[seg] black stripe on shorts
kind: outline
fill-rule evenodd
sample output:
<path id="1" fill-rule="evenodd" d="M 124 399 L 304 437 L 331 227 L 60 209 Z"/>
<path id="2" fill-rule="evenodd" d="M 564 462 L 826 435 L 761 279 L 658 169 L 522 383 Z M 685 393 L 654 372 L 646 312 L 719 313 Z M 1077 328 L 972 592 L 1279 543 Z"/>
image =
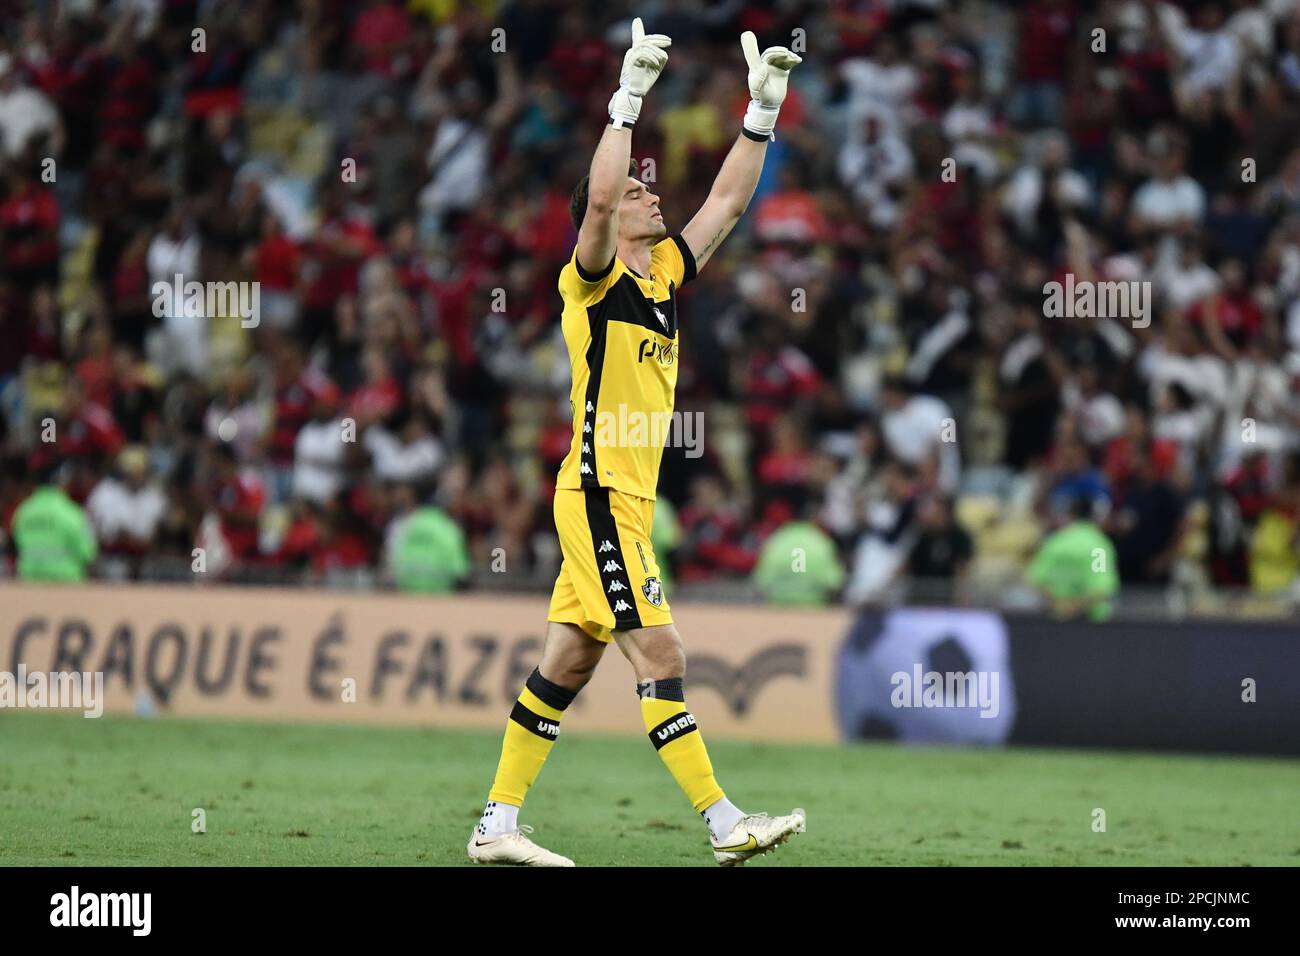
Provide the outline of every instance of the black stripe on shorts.
<path id="1" fill-rule="evenodd" d="M 610 507 L 610 489 L 602 488 L 584 488 L 587 516 L 592 538 L 595 561 L 600 576 L 601 586 L 616 622 L 615 630 L 626 630 L 642 626 L 630 577 L 626 571 L 627 564 L 620 547 L 617 526 Z"/>

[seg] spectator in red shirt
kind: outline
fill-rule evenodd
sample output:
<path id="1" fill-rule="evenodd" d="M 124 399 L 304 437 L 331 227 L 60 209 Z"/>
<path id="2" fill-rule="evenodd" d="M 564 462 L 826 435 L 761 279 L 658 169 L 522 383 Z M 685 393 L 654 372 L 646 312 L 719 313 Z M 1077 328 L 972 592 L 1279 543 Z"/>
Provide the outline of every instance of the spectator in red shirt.
<path id="1" fill-rule="evenodd" d="M 1020 32 L 1016 59 L 1019 82 L 1008 112 L 1014 123 L 1032 128 L 1058 125 L 1062 115 L 1063 87 L 1070 45 L 1073 38 L 1076 15 L 1074 0 L 1029 0 L 1020 14 Z"/>
<path id="2" fill-rule="evenodd" d="M 745 415 L 747 423 L 764 434 L 773 421 L 784 411 L 789 409 L 801 399 L 811 399 L 820 388 L 820 377 L 810 359 L 800 350 L 787 344 L 787 335 L 778 322 L 768 321 L 763 324 L 757 341 L 749 353 L 745 369 L 744 392 L 747 397 Z"/>
<path id="3" fill-rule="evenodd" d="M 7 194 L 0 205 L 0 254 L 6 274 L 22 288 L 31 288 L 42 283 L 56 285 L 59 277 L 59 259 L 58 230 L 60 215 L 53 191 L 15 165 L 9 178 Z"/>
<path id="4" fill-rule="evenodd" d="M 301 255 L 298 245 L 285 233 L 277 217 L 268 211 L 262 218 L 262 239 L 255 250 L 253 271 L 260 286 L 262 318 L 270 327 L 291 330 L 295 327 L 298 315 L 298 292 Z"/>
<path id="5" fill-rule="evenodd" d="M 73 376 L 65 384 L 62 404 L 56 423 L 56 440 L 48 445 L 43 460 L 53 457 L 65 459 L 87 459 L 96 463 L 106 463 L 114 458 L 125 443 L 125 438 L 113 415 L 107 408 L 92 401 L 87 397 L 85 385 Z"/>
<path id="6" fill-rule="evenodd" d="M 731 498 L 722 479 L 715 475 L 704 475 L 692 482 L 690 499 L 679 516 L 683 534 L 682 557 L 680 578 L 683 583 L 725 576 L 740 577 L 751 573 L 757 557 L 755 542 L 746 538 L 743 516 Z"/>
<path id="7" fill-rule="evenodd" d="M 383 0 L 370 0 L 354 20 L 350 35 L 350 43 L 363 56 L 365 70 L 390 78 L 409 76 L 413 71 L 414 62 L 411 56 L 412 22 L 403 6 Z"/>
<path id="8" fill-rule="evenodd" d="M 355 420 L 359 431 L 392 415 L 403 404 L 404 396 L 401 384 L 393 373 L 383 349 L 376 346 L 367 346 L 362 355 L 363 382 L 348 399 L 346 406 L 346 414 Z"/>
<path id="9" fill-rule="evenodd" d="M 222 533 L 233 560 L 240 562 L 256 560 L 259 556 L 259 523 L 262 510 L 266 502 L 265 488 L 260 478 L 252 470 L 240 468 L 232 449 L 225 445 L 216 445 L 212 450 L 215 472 L 210 492 L 211 504 L 219 517 Z"/>
<path id="10" fill-rule="evenodd" d="M 765 500 L 779 499 L 786 501 L 792 515 L 800 512 L 812 458 L 804 436 L 804 431 L 792 416 L 782 415 L 773 423 L 770 433 L 770 449 L 759 459 L 758 476 Z"/>
<path id="11" fill-rule="evenodd" d="M 1191 320 L 1200 326 L 1210 347 L 1230 362 L 1237 359 L 1242 351 L 1249 354 L 1261 347 L 1265 329 L 1264 315 L 1254 298 L 1243 263 L 1236 259 L 1227 259 L 1220 264 L 1219 271 L 1224 284 L 1220 290 L 1193 306 L 1189 312 Z"/>
<path id="12" fill-rule="evenodd" d="M 111 349 L 112 343 L 110 331 L 103 322 L 95 322 L 83 331 L 81 356 L 75 366 L 75 376 L 82 382 L 89 402 L 107 408 L 112 407 L 114 396 L 114 379 Z"/>

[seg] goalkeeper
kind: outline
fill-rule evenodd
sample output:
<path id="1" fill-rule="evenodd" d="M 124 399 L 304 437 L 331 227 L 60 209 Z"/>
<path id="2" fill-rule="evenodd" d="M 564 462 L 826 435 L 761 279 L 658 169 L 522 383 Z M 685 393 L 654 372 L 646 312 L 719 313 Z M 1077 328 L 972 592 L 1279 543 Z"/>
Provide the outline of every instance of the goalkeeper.
<path id="1" fill-rule="evenodd" d="M 541 662 L 527 680 L 507 722 L 499 764 L 484 813 L 467 844 L 474 861 L 569 867 L 573 861 L 533 843 L 517 814 L 558 736 L 563 713 L 592 675 L 608 645 L 613 642 L 632 664 L 645 729 L 654 748 L 708 828 L 714 859 L 724 866 L 739 865 L 806 829 L 802 809 L 781 817 L 746 813 L 729 800 L 717 782 L 697 722 L 686 708 L 683 687 L 685 654 L 669 608 L 651 538 L 662 445 L 621 437 L 611 440 L 602 424 L 629 412 L 662 421 L 672 412 L 679 360 L 677 291 L 703 268 L 738 221 L 753 195 L 787 88 L 789 71 L 801 58 L 781 46 L 760 52 L 753 32 L 742 35 L 751 99 L 740 131 L 702 207 L 678 233 L 670 235 L 657 195 L 634 176 L 630 141 L 644 101 L 668 60 L 669 37 L 645 34 L 640 18 L 633 21 L 633 42 L 623 61 L 619 87 L 609 102 L 609 118 L 587 176 L 574 191 L 570 210 L 579 238 L 557 284 L 564 302 L 562 326 L 572 369 L 573 444 L 558 473 L 554 511 L 563 560 L 553 592 Z"/>

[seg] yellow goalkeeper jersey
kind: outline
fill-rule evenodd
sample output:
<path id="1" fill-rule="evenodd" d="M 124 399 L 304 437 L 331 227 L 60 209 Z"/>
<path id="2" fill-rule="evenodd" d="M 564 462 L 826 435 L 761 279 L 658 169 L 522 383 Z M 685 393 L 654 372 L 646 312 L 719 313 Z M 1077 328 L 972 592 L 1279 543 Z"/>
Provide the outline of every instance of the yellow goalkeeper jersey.
<path id="1" fill-rule="evenodd" d="M 564 303 L 562 325 L 572 372 L 571 402 L 574 438 L 558 473 L 557 489 L 609 488 L 646 499 L 655 499 L 663 448 L 670 435 L 678 368 L 677 289 L 695 276 L 694 257 L 679 234 L 665 239 L 652 247 L 650 276 L 640 276 L 617 257 L 602 274 L 588 273 L 576 263 L 576 250 L 560 273 L 558 287 Z"/>

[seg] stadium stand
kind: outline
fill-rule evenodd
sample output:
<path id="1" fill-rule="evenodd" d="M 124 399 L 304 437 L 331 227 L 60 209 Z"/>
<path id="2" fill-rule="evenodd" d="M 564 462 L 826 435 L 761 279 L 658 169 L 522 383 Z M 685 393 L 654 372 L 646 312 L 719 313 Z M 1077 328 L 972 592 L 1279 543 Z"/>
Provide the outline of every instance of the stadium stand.
<path id="1" fill-rule="evenodd" d="M 659 499 L 672 526 L 671 578 L 702 593 L 748 582 L 765 542 L 785 524 L 811 515 L 836 544 L 850 601 L 880 601 L 910 586 L 913 599 L 1026 602 L 1025 568 L 1081 496 L 1115 548 L 1124 593 L 1178 594 L 1185 607 L 1283 607 L 1300 597 L 1300 17 L 1289 0 L 1215 2 L 854 0 L 694 5 L 664 0 L 647 21 L 673 37 L 672 62 L 638 126 L 637 151 L 675 229 L 697 208 L 745 107 L 734 37 L 744 28 L 781 43 L 800 30 L 806 47 L 758 193 L 734 237 L 682 296 L 684 317 L 677 408 L 705 423 L 700 457 L 669 449 Z M 54 467 L 97 531 L 100 578 L 187 579 L 198 546 L 210 575 L 232 581 L 390 584 L 393 541 L 414 507 L 431 505 L 459 525 L 478 587 L 550 583 L 559 561 L 550 514 L 555 472 L 568 447 L 567 369 L 554 281 L 575 240 L 566 208 L 605 121 L 605 97 L 631 8 L 625 2 L 168 2 L 0 3 L 0 508 L 6 573 L 15 573 L 12 515 Z M 1150 283 L 1143 315 L 1050 315 L 1049 282 Z M 173 277 L 258 284 L 257 322 L 196 312 Z M 351 420 L 356 441 L 332 440 Z"/>

